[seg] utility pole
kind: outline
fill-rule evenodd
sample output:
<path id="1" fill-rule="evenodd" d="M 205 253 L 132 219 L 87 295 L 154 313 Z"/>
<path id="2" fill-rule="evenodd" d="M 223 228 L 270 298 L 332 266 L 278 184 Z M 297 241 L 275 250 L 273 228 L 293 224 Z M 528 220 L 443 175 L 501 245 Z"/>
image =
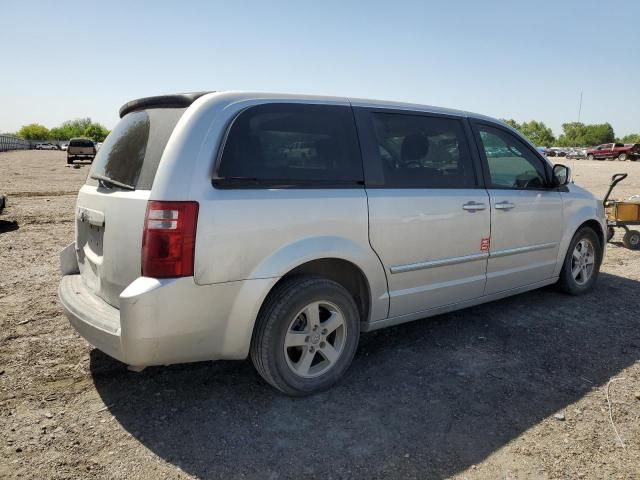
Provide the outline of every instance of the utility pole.
<path id="1" fill-rule="evenodd" d="M 579 104 L 578 119 L 578 123 L 580 123 L 581 112 L 582 104 L 583 95 L 583 91 L 581 89 L 580 96 Z"/>

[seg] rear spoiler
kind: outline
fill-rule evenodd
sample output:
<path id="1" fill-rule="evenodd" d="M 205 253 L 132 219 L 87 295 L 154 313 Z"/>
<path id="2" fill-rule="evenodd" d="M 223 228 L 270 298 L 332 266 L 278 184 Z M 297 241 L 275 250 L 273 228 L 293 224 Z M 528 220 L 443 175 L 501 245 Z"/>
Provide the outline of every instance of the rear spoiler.
<path id="1" fill-rule="evenodd" d="M 150 108 L 183 108 L 187 107 L 200 97 L 209 93 L 215 93 L 212 91 L 204 91 L 200 92 L 173 94 L 140 98 L 126 103 L 120 108 L 119 113 L 120 118 L 133 111 Z"/>

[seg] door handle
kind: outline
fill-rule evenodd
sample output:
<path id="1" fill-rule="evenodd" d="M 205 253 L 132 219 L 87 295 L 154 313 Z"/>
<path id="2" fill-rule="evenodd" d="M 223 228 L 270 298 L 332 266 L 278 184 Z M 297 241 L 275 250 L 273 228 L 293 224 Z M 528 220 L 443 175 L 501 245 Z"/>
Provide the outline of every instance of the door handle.
<path id="1" fill-rule="evenodd" d="M 464 203 L 462 207 L 464 210 L 473 212 L 476 211 L 485 210 L 487 206 L 483 203 L 479 203 L 474 201 L 469 201 L 471 202 Z"/>
<path id="2" fill-rule="evenodd" d="M 507 201 L 503 201 L 495 204 L 495 208 L 501 210 L 509 210 L 514 208 L 515 206 L 516 205 L 512 203 Z"/>

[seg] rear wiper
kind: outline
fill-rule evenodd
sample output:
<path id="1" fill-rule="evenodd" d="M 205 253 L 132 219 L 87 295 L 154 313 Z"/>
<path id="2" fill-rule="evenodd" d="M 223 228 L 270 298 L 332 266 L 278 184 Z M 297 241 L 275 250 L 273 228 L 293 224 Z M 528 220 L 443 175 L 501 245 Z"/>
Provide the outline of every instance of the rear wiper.
<path id="1" fill-rule="evenodd" d="M 135 190 L 135 187 L 118 181 L 105 176 L 99 175 L 91 175 L 90 178 L 97 180 L 103 184 L 107 185 L 116 186 L 125 189 L 131 190 Z"/>

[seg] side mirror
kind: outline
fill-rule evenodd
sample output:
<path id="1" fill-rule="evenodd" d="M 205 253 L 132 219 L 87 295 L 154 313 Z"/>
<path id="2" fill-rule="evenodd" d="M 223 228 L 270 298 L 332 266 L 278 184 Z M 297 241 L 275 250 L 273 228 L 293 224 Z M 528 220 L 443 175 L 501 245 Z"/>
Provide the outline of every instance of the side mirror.
<path id="1" fill-rule="evenodd" d="M 552 186 L 557 187 L 567 185 L 571 180 L 571 172 L 570 168 L 564 165 L 560 164 L 553 165 L 553 175 Z"/>

